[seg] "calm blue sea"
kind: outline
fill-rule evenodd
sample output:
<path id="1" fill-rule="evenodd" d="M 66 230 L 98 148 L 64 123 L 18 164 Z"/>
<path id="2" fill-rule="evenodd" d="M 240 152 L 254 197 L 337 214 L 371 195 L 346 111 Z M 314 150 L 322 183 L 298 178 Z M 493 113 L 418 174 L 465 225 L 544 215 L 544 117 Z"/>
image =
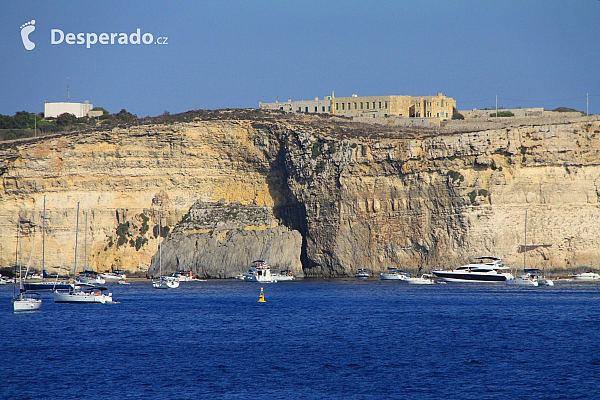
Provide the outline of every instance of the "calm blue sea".
<path id="1" fill-rule="evenodd" d="M 55 304 L 47 295 L 39 312 L 13 315 L 11 307 L 12 285 L 0 286 L 0 398 L 5 399 L 273 399 L 599 399 L 600 391 L 600 284 L 563 283 L 553 287 L 519 288 L 490 284 L 411 285 L 392 281 L 340 279 L 313 279 L 264 285 L 266 303 L 258 303 L 261 284 L 238 281 L 183 282 L 177 290 L 155 290 L 149 281 L 110 286 L 119 304 L 107 305 L 95 304 L 85 305 Z"/>

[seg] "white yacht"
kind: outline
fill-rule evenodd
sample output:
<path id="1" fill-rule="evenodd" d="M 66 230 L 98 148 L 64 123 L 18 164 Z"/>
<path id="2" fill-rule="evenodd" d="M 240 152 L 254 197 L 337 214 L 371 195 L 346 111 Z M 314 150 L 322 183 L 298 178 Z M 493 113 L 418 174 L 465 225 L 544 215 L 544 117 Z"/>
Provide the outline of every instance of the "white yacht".
<path id="1" fill-rule="evenodd" d="M 172 289 L 177 288 L 181 285 L 178 279 L 174 277 L 170 276 L 162 276 L 157 280 L 152 282 L 153 287 L 159 289 Z"/>
<path id="2" fill-rule="evenodd" d="M 252 266 L 248 270 L 243 276 L 243 281 L 254 282 L 276 282 L 271 273 L 270 267 L 268 263 L 263 260 L 256 260 L 252 262 Z"/>
<path id="3" fill-rule="evenodd" d="M 100 274 L 100 277 L 104 278 L 106 281 L 113 280 L 111 281 L 118 280 L 125 280 L 127 279 L 125 274 L 124 271 L 118 270 L 113 270 L 112 272 L 108 272 Z"/>
<path id="4" fill-rule="evenodd" d="M 355 275 L 356 278 L 361 279 L 368 279 L 370 275 L 369 274 L 365 268 L 359 268 L 357 271 L 357 273 Z"/>
<path id="5" fill-rule="evenodd" d="M 294 276 L 290 270 L 282 270 L 278 273 L 272 273 L 272 276 L 274 280 L 278 282 L 287 281 L 294 281 L 295 277 Z"/>
<path id="6" fill-rule="evenodd" d="M 406 277 L 405 281 L 410 284 L 435 284 L 436 282 L 434 276 L 430 274 L 424 274 L 420 277 Z"/>
<path id="7" fill-rule="evenodd" d="M 23 294 L 18 298 L 13 298 L 13 306 L 14 312 L 31 311 L 38 310 L 41 306 L 42 300 L 36 297 L 35 298 L 36 294 L 31 293 L 27 294 Z"/>
<path id="8" fill-rule="evenodd" d="M 196 281 L 199 279 L 196 279 L 193 275 L 192 271 L 191 270 L 189 271 L 181 271 L 173 273 L 171 276 L 175 278 L 179 281 L 182 282 L 192 281 Z"/>
<path id="9" fill-rule="evenodd" d="M 572 279 L 575 281 L 600 281 L 600 275 L 597 273 L 590 271 L 587 272 L 575 274 L 570 276 L 570 279 Z"/>
<path id="10" fill-rule="evenodd" d="M 102 277 L 102 275 L 95 271 L 84 270 L 76 276 L 76 283 L 99 284 L 105 284 L 106 280 Z"/>
<path id="11" fill-rule="evenodd" d="M 532 286 L 536 287 L 540 285 L 539 284 L 538 276 L 530 273 L 529 272 L 522 275 L 521 275 L 517 278 L 508 279 L 505 281 L 507 285 L 516 286 Z"/>
<path id="12" fill-rule="evenodd" d="M 80 284 L 78 289 L 75 289 L 67 291 L 57 290 L 53 292 L 54 300 L 55 303 L 100 303 L 104 304 L 113 303 L 112 293 L 104 293 L 107 289 L 106 287 L 102 287 L 89 284 Z"/>
<path id="13" fill-rule="evenodd" d="M 512 274 L 508 272 L 509 268 L 503 266 L 502 259 L 491 257 L 480 257 L 475 259 L 472 263 L 450 270 L 435 270 L 431 272 L 445 282 L 504 282 L 509 279 L 514 279 Z"/>
<path id="14" fill-rule="evenodd" d="M 387 267 L 387 272 L 381 273 L 380 274 L 380 279 L 383 280 L 406 280 L 409 276 L 409 274 L 403 271 L 396 268 Z"/>

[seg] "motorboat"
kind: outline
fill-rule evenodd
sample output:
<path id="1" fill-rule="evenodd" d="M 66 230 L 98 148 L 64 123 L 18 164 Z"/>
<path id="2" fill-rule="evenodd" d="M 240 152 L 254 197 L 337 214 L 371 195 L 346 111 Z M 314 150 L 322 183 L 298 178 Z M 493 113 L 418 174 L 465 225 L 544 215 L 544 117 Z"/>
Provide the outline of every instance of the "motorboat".
<path id="1" fill-rule="evenodd" d="M 361 279 L 368 279 L 370 275 L 369 274 L 365 268 L 359 268 L 357 271 L 357 273 L 355 275 L 356 278 Z"/>
<path id="2" fill-rule="evenodd" d="M 552 279 L 548 278 L 543 275 L 542 271 L 536 268 L 531 268 L 533 269 L 525 269 L 524 272 L 530 274 L 530 276 L 534 277 L 537 279 L 539 287 L 540 286 L 554 286 L 554 282 Z"/>
<path id="3" fill-rule="evenodd" d="M 100 303 L 104 304 L 113 303 L 112 293 L 104 293 L 107 289 L 106 287 L 91 285 L 93 284 L 80 284 L 78 287 L 67 291 L 57 290 L 53 292 L 54 300 L 55 303 Z"/>
<path id="4" fill-rule="evenodd" d="M 387 267 L 387 272 L 381 273 L 380 274 L 380 279 L 383 280 L 406 280 L 409 276 L 409 274 L 403 271 L 396 268 L 391 267 Z"/>
<path id="5" fill-rule="evenodd" d="M 130 282 L 125 279 L 121 279 L 117 281 L 118 284 L 125 285 L 130 285 Z"/>
<path id="6" fill-rule="evenodd" d="M 106 280 L 99 273 L 95 271 L 84 270 L 76 276 L 76 283 L 97 284 L 105 284 Z"/>
<path id="7" fill-rule="evenodd" d="M 282 270 L 278 273 L 272 273 L 272 276 L 274 280 L 278 282 L 287 281 L 294 281 L 295 277 L 290 270 Z"/>
<path id="8" fill-rule="evenodd" d="M 197 280 L 193 275 L 192 271 L 188 271 L 181 271 L 173 273 L 171 276 L 175 278 L 180 282 L 193 281 Z"/>
<path id="9" fill-rule="evenodd" d="M 0 285 L 3 285 L 8 283 L 9 281 L 9 279 L 5 277 L 0 274 Z"/>
<path id="10" fill-rule="evenodd" d="M 536 287 L 540 285 L 539 284 L 538 276 L 530 273 L 526 273 L 516 278 L 508 279 L 505 281 L 507 285 L 516 286 L 532 286 Z"/>
<path id="11" fill-rule="evenodd" d="M 121 280 L 125 280 L 127 279 L 125 274 L 124 271 L 118 270 L 114 270 L 111 272 L 107 272 L 100 274 L 100 278 L 101 277 L 107 281 Z"/>
<path id="12" fill-rule="evenodd" d="M 509 268 L 503 266 L 502 259 L 491 257 L 478 257 L 473 262 L 455 269 L 445 270 L 435 270 L 431 272 L 445 282 L 488 282 L 493 283 L 504 282 L 509 279 L 514 279 L 512 274 L 508 272 Z"/>
<path id="13" fill-rule="evenodd" d="M 266 261 L 262 260 L 254 260 L 252 264 L 248 271 L 244 273 L 243 278 L 244 281 L 253 282 L 266 282 L 264 283 L 276 282 L 271 273 L 270 266 Z"/>
<path id="14" fill-rule="evenodd" d="M 571 275 L 570 278 L 571 279 L 575 281 L 595 281 L 600 280 L 600 276 L 599 274 L 592 271 L 587 271 L 589 272 L 580 273 Z"/>
<path id="15" fill-rule="evenodd" d="M 170 276 L 162 276 L 157 280 L 152 282 L 153 287 L 159 289 L 172 289 L 177 288 L 181 285 L 178 279 L 174 277 Z"/>
<path id="16" fill-rule="evenodd" d="M 422 274 L 422 276 L 420 277 L 406 277 L 405 281 L 410 284 L 434 284 L 436 283 L 435 278 L 433 275 L 429 274 Z"/>

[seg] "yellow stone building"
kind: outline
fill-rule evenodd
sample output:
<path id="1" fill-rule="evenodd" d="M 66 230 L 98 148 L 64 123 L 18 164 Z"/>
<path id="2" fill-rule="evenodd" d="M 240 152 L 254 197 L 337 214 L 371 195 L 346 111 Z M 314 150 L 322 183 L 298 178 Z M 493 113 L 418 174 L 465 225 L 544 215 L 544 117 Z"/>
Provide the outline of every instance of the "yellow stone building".
<path id="1" fill-rule="evenodd" d="M 437 118 L 448 119 L 452 117 L 453 110 L 456 106 L 456 101 L 439 93 L 435 96 L 422 96 L 418 97 L 408 96 L 370 96 L 360 97 L 356 95 L 349 97 L 335 97 L 333 92 L 331 96 L 326 96 L 322 99 L 295 101 L 268 103 L 259 103 L 259 109 L 266 109 L 281 110 L 289 112 L 322 113 L 328 113 L 350 117 L 375 118 L 387 118 L 391 117 L 402 118 Z"/>
<path id="2" fill-rule="evenodd" d="M 435 117 L 447 119 L 452 117 L 453 110 L 456 106 L 456 101 L 440 93 L 435 96 L 423 96 L 419 97 L 407 96 L 370 96 L 360 97 L 356 95 L 349 97 L 332 97 L 331 113 L 337 115 L 341 115 L 353 117 L 370 117 L 375 118 L 398 117 L 418 117 L 433 118 Z"/>

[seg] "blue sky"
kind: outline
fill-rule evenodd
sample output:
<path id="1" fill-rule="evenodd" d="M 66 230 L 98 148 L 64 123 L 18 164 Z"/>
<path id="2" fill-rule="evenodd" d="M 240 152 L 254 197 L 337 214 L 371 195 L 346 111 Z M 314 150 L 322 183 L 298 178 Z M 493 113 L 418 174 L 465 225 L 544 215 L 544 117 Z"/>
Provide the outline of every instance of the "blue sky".
<path id="1" fill-rule="evenodd" d="M 440 92 L 457 100 L 458 109 L 494 108 L 496 95 L 499 107 L 570 107 L 586 111 L 586 94 L 589 94 L 589 113 L 600 114 L 600 0 L 551 1 L 343 1 L 252 1 L 46 1 L 3 1 L 0 10 L 0 114 L 11 115 L 18 111 L 42 112 L 44 102 L 67 101 L 67 76 L 70 84 L 70 100 L 77 103 L 87 100 L 114 113 L 123 108 L 141 117 L 199 109 L 258 107 L 258 101 L 308 100 L 334 93 L 338 96 L 363 95 L 433 95 Z M 51 29 L 69 33 L 135 33 L 139 27 L 141 34 L 150 33 L 154 39 L 168 37 L 167 44 L 87 45 L 51 44 Z M 26 51 L 21 38 L 21 25 L 35 19 L 35 30 L 28 35 L 36 48 Z"/>

